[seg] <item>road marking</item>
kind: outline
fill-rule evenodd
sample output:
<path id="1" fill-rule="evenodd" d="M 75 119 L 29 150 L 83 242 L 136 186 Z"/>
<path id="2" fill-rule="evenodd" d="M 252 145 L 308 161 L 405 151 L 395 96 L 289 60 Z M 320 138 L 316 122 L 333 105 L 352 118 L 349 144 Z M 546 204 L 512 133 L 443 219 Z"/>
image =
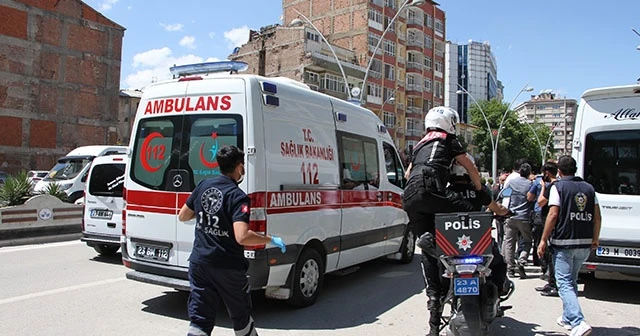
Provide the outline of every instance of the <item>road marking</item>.
<path id="1" fill-rule="evenodd" d="M 85 244 L 79 240 L 75 240 L 73 241 L 61 242 L 55 243 L 39 244 L 23 246 L 13 247 L 4 247 L 0 248 L 0 254 L 5 253 L 11 252 L 15 252 L 31 250 L 56 247 L 69 246 L 79 244 Z"/>
<path id="2" fill-rule="evenodd" d="M 108 279 L 94 282 L 71 286 L 55 289 L 14 297 L 0 300 L 0 305 L 17 302 L 49 295 L 61 293 L 81 289 L 103 285 L 109 284 L 125 280 L 124 276 L 118 278 Z"/>

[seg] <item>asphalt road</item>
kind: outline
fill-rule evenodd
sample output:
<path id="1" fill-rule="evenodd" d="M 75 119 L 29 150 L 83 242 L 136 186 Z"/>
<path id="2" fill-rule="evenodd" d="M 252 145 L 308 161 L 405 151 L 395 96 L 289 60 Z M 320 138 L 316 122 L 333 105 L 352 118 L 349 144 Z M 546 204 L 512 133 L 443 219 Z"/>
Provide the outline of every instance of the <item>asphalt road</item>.
<path id="1" fill-rule="evenodd" d="M 110 258 L 98 257 L 94 250 L 77 241 L 58 243 L 0 248 L 0 335 L 185 335 L 188 325 L 186 306 L 187 294 L 161 287 L 125 280 L 126 268 L 120 264 L 120 255 Z M 426 300 L 417 256 L 411 265 L 398 265 L 382 259 L 363 264 L 358 271 L 347 275 L 327 277 L 323 293 L 316 304 L 304 309 L 292 309 L 282 302 L 263 299 L 259 292 L 254 295 L 254 315 L 260 335 L 424 335 L 427 330 Z M 617 336 L 640 335 L 640 283 L 592 280 L 580 286 L 580 300 L 587 320 L 593 327 L 593 336 Z M 553 336 L 566 334 L 554 321 L 561 313 L 561 299 L 540 296 L 532 289 L 543 281 L 533 277 L 525 280 L 516 280 L 517 291 L 508 303 L 514 307 L 491 325 L 491 335 L 501 336 L 512 335 L 540 335 Z M 222 311 L 214 335 L 233 335 L 230 321 Z M 540 275 L 530 266 L 530 275 Z"/>

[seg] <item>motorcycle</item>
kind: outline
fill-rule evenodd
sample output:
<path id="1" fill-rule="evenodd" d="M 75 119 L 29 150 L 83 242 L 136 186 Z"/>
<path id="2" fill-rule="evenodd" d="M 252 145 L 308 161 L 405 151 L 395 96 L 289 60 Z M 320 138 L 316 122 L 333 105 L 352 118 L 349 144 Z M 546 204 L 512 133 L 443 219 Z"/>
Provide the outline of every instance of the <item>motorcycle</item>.
<path id="1" fill-rule="evenodd" d="M 442 317 L 444 323 L 441 324 L 446 331 L 447 336 L 483 336 L 488 335 L 488 327 L 495 318 L 503 315 L 503 311 L 512 307 L 500 305 L 509 298 L 515 290 L 513 283 L 504 276 L 501 284 L 495 284 L 496 280 L 492 276 L 492 267 L 498 267 L 498 260 L 504 263 L 497 249 L 496 244 L 491 235 L 493 214 L 485 212 L 470 212 L 455 214 L 436 214 L 435 246 L 430 247 L 429 253 L 440 260 L 443 266 L 443 282 L 449 282 L 449 291 L 443 296 L 441 307 L 450 306 L 450 315 Z"/>

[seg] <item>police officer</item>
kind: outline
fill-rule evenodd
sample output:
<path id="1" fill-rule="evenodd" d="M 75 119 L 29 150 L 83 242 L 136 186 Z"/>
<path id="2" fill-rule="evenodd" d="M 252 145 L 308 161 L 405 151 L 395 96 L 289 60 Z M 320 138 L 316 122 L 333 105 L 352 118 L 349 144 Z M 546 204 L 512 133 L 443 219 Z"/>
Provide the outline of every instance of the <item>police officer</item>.
<path id="1" fill-rule="evenodd" d="M 579 270 L 590 254 L 590 250 L 598 248 L 601 223 L 600 209 L 594 188 L 581 178 L 574 175 L 577 170 L 576 161 L 570 156 L 566 155 L 559 158 L 557 165 L 560 177 L 551 187 L 548 203 L 550 208 L 547 217 L 541 241 L 537 251 L 539 257 L 543 259 L 547 244 L 547 239 L 553 248 L 553 254 L 556 279 L 559 294 L 563 303 L 563 314 L 556 322 L 571 331 L 571 336 L 581 336 L 590 334 L 592 328 L 586 323 L 578 301 L 577 292 L 577 278 Z"/>
<path id="2" fill-rule="evenodd" d="M 407 173 L 408 181 L 403 197 L 403 208 L 407 212 L 413 232 L 418 238 L 428 231 L 435 236 L 435 213 L 443 212 L 442 209 L 449 208 L 451 200 L 449 196 L 455 192 L 447 190 L 446 186 L 449 180 L 449 170 L 453 160 L 461 164 L 470 174 L 475 190 L 481 190 L 482 186 L 479 172 L 473 163 L 469 159 L 456 136 L 456 125 L 459 121 L 458 113 L 453 109 L 441 106 L 430 109 L 425 117 L 426 134 L 414 147 Z M 441 309 L 440 298 L 445 289 L 442 288 L 438 259 L 422 251 L 422 261 L 428 299 L 430 335 L 438 335 L 441 322 Z"/>
<path id="3" fill-rule="evenodd" d="M 244 153 L 235 146 L 224 146 L 215 154 L 222 175 L 200 181 L 179 212 L 179 220 L 184 222 L 196 218 L 194 243 L 188 273 L 191 289 L 188 302 L 188 313 L 191 320 L 188 335 L 193 336 L 210 335 L 215 325 L 216 310 L 221 300 L 224 303 L 233 322 L 234 331 L 237 336 L 252 336 L 257 335 L 252 317 L 250 316 L 251 302 L 247 275 L 248 263 L 244 256 L 244 246 L 259 245 L 271 243 L 279 247 L 284 254 L 286 248 L 281 238 L 275 236 L 261 235 L 249 229 L 250 201 L 248 197 L 238 186 L 245 174 L 244 163 Z"/>

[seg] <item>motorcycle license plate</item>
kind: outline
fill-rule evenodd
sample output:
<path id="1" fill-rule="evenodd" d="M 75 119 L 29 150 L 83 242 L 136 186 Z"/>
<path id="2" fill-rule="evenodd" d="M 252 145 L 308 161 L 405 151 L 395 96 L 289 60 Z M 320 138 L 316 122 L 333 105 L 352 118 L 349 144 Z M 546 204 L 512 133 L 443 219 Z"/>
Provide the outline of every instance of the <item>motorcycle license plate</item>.
<path id="1" fill-rule="evenodd" d="M 479 295 L 479 280 L 476 276 L 472 278 L 454 278 L 454 295 L 459 296 L 466 296 Z"/>

